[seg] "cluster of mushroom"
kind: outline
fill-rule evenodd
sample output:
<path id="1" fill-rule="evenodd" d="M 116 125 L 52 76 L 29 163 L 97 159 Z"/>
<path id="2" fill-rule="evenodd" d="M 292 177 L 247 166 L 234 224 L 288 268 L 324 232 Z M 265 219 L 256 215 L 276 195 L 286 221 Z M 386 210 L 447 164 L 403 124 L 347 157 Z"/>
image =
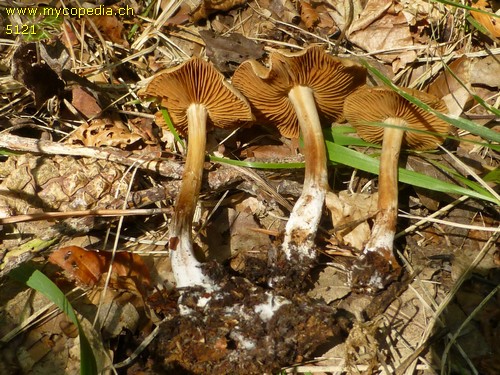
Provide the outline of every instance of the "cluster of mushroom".
<path id="1" fill-rule="evenodd" d="M 211 291 L 218 288 L 203 272 L 201 264 L 194 255 L 191 234 L 191 224 L 201 186 L 207 126 L 232 127 L 255 121 L 276 126 L 284 137 L 297 137 L 301 132 L 305 162 L 305 174 L 303 191 L 295 205 L 286 226 L 280 261 L 277 272 L 269 281 L 270 287 L 282 282 L 289 283 L 291 277 L 301 282 L 316 259 L 315 238 L 321 217 L 326 193 L 328 189 L 327 159 L 321 124 L 325 122 L 332 123 L 344 117 L 357 129 L 361 137 L 369 141 L 380 141 L 383 133 L 383 148 L 380 167 L 379 209 L 370 239 L 358 260 L 354 264 L 350 279 L 353 287 L 368 290 L 382 290 L 397 274 L 400 269 L 392 250 L 397 216 L 397 160 L 402 143 L 418 149 L 429 148 L 442 141 L 449 125 L 414 105 L 390 89 L 366 87 L 366 69 L 351 60 L 333 57 L 316 45 L 297 53 L 271 52 L 268 68 L 254 60 L 243 62 L 232 76 L 232 85 L 209 63 L 195 57 L 177 67 L 159 73 L 147 86 L 143 93 L 160 98 L 162 106 L 167 108 L 177 129 L 183 134 L 187 132 L 189 144 L 184 174 L 170 229 L 170 254 L 177 287 L 202 286 Z M 440 112 L 445 110 L 443 102 L 429 95 L 416 91 L 407 91 Z M 417 133 L 403 131 L 419 123 L 424 123 L 424 138 Z M 384 122 L 383 128 L 374 124 Z"/>
<path id="2" fill-rule="evenodd" d="M 195 372 L 215 372 L 243 373 L 248 365 L 257 366 L 254 373 L 274 371 L 294 359 L 289 355 L 305 355 L 333 335 L 334 313 L 331 307 L 297 293 L 279 294 L 288 287 L 299 287 L 317 257 L 315 239 L 328 189 L 327 159 L 321 124 L 325 122 L 331 123 L 345 117 L 367 141 L 377 141 L 383 136 L 383 148 L 380 166 L 379 210 L 370 239 L 359 258 L 355 261 L 349 278 L 353 288 L 374 291 L 382 289 L 397 276 L 400 268 L 392 250 L 397 216 L 397 161 L 402 142 L 420 150 L 441 142 L 447 129 L 432 115 L 418 108 L 390 89 L 366 87 L 366 70 L 355 62 L 330 56 L 322 48 L 314 46 L 297 53 L 271 52 L 268 68 L 254 60 L 242 63 L 233 75 L 231 85 L 211 63 L 195 57 L 176 67 L 161 72 L 148 84 L 143 94 L 159 98 L 161 106 L 167 108 L 175 126 L 181 134 L 187 134 L 189 143 L 182 181 L 170 227 L 169 249 L 173 272 L 180 295 L 178 302 L 179 314 L 162 327 L 162 336 L 168 347 L 157 348 L 159 353 L 172 352 L 172 356 L 163 357 L 165 362 L 173 361 Z M 244 279 L 228 275 L 215 263 L 201 263 L 195 257 L 192 238 L 192 222 L 201 186 L 205 153 L 207 129 L 214 126 L 225 128 L 240 126 L 255 121 L 276 126 L 285 137 L 302 135 L 305 172 L 303 190 L 290 215 L 280 253 L 269 275 L 268 288 L 257 286 Z M 408 91 L 440 112 L 445 109 L 441 101 L 420 92 Z M 426 123 L 427 141 L 404 130 L 418 123 Z M 207 350 L 215 341 L 221 348 L 209 361 L 206 357 Z M 200 336 L 204 336 L 186 346 L 187 339 Z M 263 346 L 277 349 L 273 351 L 261 350 Z M 193 354 L 204 352 L 203 360 Z M 382 130 L 373 124 L 383 122 Z"/>

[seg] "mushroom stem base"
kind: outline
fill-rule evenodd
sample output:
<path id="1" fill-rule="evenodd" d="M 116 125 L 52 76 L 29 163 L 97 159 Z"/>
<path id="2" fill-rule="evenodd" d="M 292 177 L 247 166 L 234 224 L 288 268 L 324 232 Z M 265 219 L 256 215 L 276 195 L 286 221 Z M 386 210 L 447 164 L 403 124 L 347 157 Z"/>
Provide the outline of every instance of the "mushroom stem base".
<path id="1" fill-rule="evenodd" d="M 314 261 L 316 254 L 314 241 L 321 217 L 326 193 L 328 189 L 327 174 L 327 160 L 322 129 L 315 102 L 313 89 L 305 86 L 295 86 L 289 93 L 289 98 L 296 112 L 304 144 L 303 149 L 305 160 L 305 176 L 302 194 L 296 203 L 286 226 L 284 241 L 282 247 L 287 259 L 300 263 L 304 257 Z"/>
<path id="2" fill-rule="evenodd" d="M 400 275 L 401 268 L 394 254 L 393 245 L 397 222 L 398 200 L 398 161 L 405 128 L 408 124 L 401 118 L 388 118 L 383 122 L 390 126 L 384 128 L 382 151 L 379 169 L 379 180 L 378 213 L 375 219 L 370 238 L 361 255 L 353 264 L 349 277 L 350 284 L 353 289 L 373 293 L 383 289 Z"/>
<path id="3" fill-rule="evenodd" d="M 207 111 L 204 105 L 198 104 L 192 104 L 187 108 L 188 130 L 188 136 L 189 144 L 180 191 L 177 199 L 170 229 L 170 237 L 169 244 L 171 264 L 176 283 L 179 288 L 194 286 L 201 286 L 211 291 L 215 286 L 212 280 L 202 272 L 201 264 L 194 255 L 192 239 L 192 222 L 201 186 L 206 144 L 206 131 Z"/>

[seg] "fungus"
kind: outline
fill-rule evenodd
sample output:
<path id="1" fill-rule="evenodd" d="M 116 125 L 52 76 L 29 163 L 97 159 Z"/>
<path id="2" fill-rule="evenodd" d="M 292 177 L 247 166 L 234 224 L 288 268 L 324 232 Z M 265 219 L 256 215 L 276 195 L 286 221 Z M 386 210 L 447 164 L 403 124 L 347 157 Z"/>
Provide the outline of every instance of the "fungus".
<path id="1" fill-rule="evenodd" d="M 303 152 L 305 160 L 305 173 L 303 190 L 290 215 L 286 228 L 282 248 L 288 261 L 292 264 L 301 264 L 306 270 L 316 257 L 314 242 L 316 233 L 322 213 L 326 191 L 328 190 L 327 160 L 321 124 L 321 120 L 332 122 L 341 118 L 344 98 L 359 86 L 365 83 L 366 73 L 364 68 L 349 60 L 339 59 L 328 54 L 320 47 L 314 46 L 297 53 L 271 52 L 269 69 L 254 60 L 245 61 L 234 73 L 232 83 L 248 98 L 258 123 L 276 126 L 284 137 L 296 138 L 301 133 L 303 140 Z"/>
<path id="2" fill-rule="evenodd" d="M 382 151 L 380 161 L 378 199 L 378 212 L 372 230 L 371 235 L 360 256 L 354 263 L 349 276 L 351 285 L 355 289 L 373 292 L 383 289 L 398 276 L 401 270 L 393 251 L 393 245 L 396 228 L 398 204 L 398 162 L 401 146 L 416 150 L 426 150 L 435 148 L 444 141 L 450 125 L 433 114 L 424 110 L 410 102 L 391 89 L 380 87 L 375 88 L 363 87 L 351 94 L 344 103 L 344 115 L 351 125 L 355 127 L 360 137 L 369 142 L 378 143 L 382 142 Z M 446 112 L 447 108 L 443 101 L 431 95 L 416 90 L 402 89 L 437 111 Z"/>
<path id="3" fill-rule="evenodd" d="M 226 128 L 232 127 L 250 122 L 253 118 L 249 104 L 241 94 L 225 81 L 224 76 L 220 73 L 209 63 L 199 58 L 195 57 L 178 66 L 164 71 L 156 75 L 146 88 L 144 93 L 161 99 L 161 105 L 168 110 L 176 129 L 182 134 L 187 134 L 189 143 L 180 190 L 176 202 L 170 230 L 169 246 L 173 272 L 178 287 L 197 286 L 204 285 L 208 287 L 212 283 L 203 273 L 193 251 L 192 236 L 192 222 L 201 186 L 205 155 L 207 126 Z"/>
<path id="4" fill-rule="evenodd" d="M 266 373 L 276 372 L 283 366 L 292 364 L 299 357 L 307 355 L 330 338 L 336 329 L 334 309 L 324 303 L 299 294 L 285 297 L 252 283 L 246 279 L 228 274 L 218 263 L 212 261 L 201 264 L 194 256 L 191 232 L 193 214 L 200 189 L 204 157 L 206 124 L 227 126 L 250 121 L 252 117 L 248 104 L 235 90 L 229 89 L 222 76 L 212 65 L 195 58 L 178 67 L 159 74 L 146 88 L 146 94 L 160 97 L 162 105 L 168 108 L 174 123 L 181 132 L 187 131 L 189 144 L 184 173 L 170 229 L 170 252 L 173 271 L 179 291 L 178 295 L 173 293 L 163 296 L 166 318 L 159 328 L 158 335 L 148 349 L 156 360 L 155 367 L 162 367 L 163 373 L 177 373 L 183 369 L 196 374 L 218 373 L 231 374 Z"/>

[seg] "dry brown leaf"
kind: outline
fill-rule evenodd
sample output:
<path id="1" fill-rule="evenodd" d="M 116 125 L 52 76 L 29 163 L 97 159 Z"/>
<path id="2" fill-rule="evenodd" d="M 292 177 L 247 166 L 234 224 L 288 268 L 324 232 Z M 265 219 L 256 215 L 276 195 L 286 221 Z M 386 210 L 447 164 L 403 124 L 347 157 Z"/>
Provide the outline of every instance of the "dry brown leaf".
<path id="1" fill-rule="evenodd" d="M 125 47 L 129 47 L 129 43 L 123 38 L 124 28 L 123 24 L 117 17 L 108 15 L 101 15 L 99 16 L 92 16 L 90 17 L 92 21 L 103 35 L 105 39 L 109 40 L 114 43 L 119 44 Z"/>
<path id="2" fill-rule="evenodd" d="M 375 55 L 384 61 L 392 63 L 394 71 L 398 71 L 416 59 L 417 53 L 411 49 L 415 44 L 410 31 L 407 19 L 402 12 L 396 9 L 391 0 L 369 0 L 360 14 L 356 15 L 346 35 L 351 42 L 368 52 L 389 51 L 386 53 L 382 53 Z"/>
<path id="3" fill-rule="evenodd" d="M 250 146 L 243 151 L 241 155 L 243 157 L 250 158 L 254 158 L 258 160 L 268 160 L 285 159 L 293 157 L 297 155 L 296 149 L 291 147 L 287 144 L 280 145 L 260 145 Z"/>
<path id="4" fill-rule="evenodd" d="M 345 226 L 345 229 L 338 230 L 335 234 L 339 240 L 357 249 L 361 250 L 369 239 L 370 233 L 370 227 L 366 220 L 369 217 L 376 214 L 377 210 L 377 194 L 371 194 L 356 193 L 352 194 L 346 191 L 341 191 L 338 196 L 330 192 L 327 194 L 325 202 L 327 207 L 331 214 L 332 221 L 334 228 L 340 228 Z"/>
<path id="5" fill-rule="evenodd" d="M 311 30 L 319 23 L 320 19 L 319 15 L 318 14 L 312 5 L 308 2 L 304 1 L 300 1 L 300 13 L 301 19 L 304 23 L 307 29 Z"/>
<path id="6" fill-rule="evenodd" d="M 187 2 L 182 2 L 178 9 L 173 16 L 168 19 L 167 22 L 168 25 L 180 25 L 186 23 L 190 18 L 189 14 L 191 10 L 191 8 Z M 163 9 L 166 7 L 162 4 L 161 8 Z"/>
<path id="7" fill-rule="evenodd" d="M 260 6 L 273 12 L 277 19 L 281 20 L 286 23 L 295 24 L 300 23 L 301 18 L 294 5 L 292 1 L 286 0 L 270 0 L 267 8 L 264 3 Z"/>
<path id="8" fill-rule="evenodd" d="M 329 304 L 334 301 L 338 301 L 351 293 L 351 288 L 346 284 L 345 275 L 344 275 L 333 267 L 327 267 L 321 271 L 315 286 L 308 294 L 310 297 L 315 298 L 322 299 Z"/>
<path id="9" fill-rule="evenodd" d="M 158 142 L 158 138 L 153 127 L 153 120 L 141 117 L 137 117 L 135 118 L 130 118 L 128 123 L 133 133 L 138 135 L 146 144 L 150 145 L 154 145 L 159 147 Z"/>
<path id="10" fill-rule="evenodd" d="M 467 107 L 471 103 L 472 97 L 470 94 L 471 88 L 471 73 L 472 59 L 463 56 L 448 65 L 448 69 L 446 69 L 430 84 L 427 91 L 433 95 L 444 100 L 448 108 L 449 114 L 458 117 Z"/>
<path id="11" fill-rule="evenodd" d="M 443 181 L 457 185 L 457 181 L 451 178 L 441 169 L 437 167 L 424 158 L 416 156 L 409 156 L 407 162 L 406 169 L 421 173 L 437 179 Z M 448 195 L 428 189 L 418 187 L 414 187 L 419 199 L 420 204 L 421 204 L 431 211 L 437 211 L 446 201 L 450 199 Z M 443 165 L 447 165 L 446 160 L 436 155 L 436 160 Z"/>
<path id="12" fill-rule="evenodd" d="M 86 89 L 80 86 L 77 86 L 72 89 L 72 105 L 87 118 L 90 118 L 98 115 L 102 110 L 98 102 L 94 96 Z"/>
<path id="13" fill-rule="evenodd" d="M 194 9 L 191 15 L 191 22 L 197 22 L 207 18 L 212 14 L 216 12 L 223 11 L 228 11 L 236 7 L 246 4 L 247 0 L 203 0 L 196 9 Z"/>
<path id="14" fill-rule="evenodd" d="M 484 85 L 495 88 L 500 88 L 500 56 L 496 55 L 491 55 L 476 61 L 473 66 L 471 70 L 471 83 L 474 85 Z"/>
<path id="15" fill-rule="evenodd" d="M 221 36 L 210 30 L 200 30 L 199 33 L 206 45 L 206 54 L 210 61 L 223 73 L 233 73 L 237 66 L 246 60 L 253 59 L 257 60 L 262 58 L 264 54 L 263 44 L 249 39 L 239 33 L 232 33 Z"/>
<path id="16" fill-rule="evenodd" d="M 319 4 L 315 9 L 319 17 L 319 21 L 316 27 L 323 33 L 326 35 L 330 35 L 334 34 L 339 31 L 338 27 L 335 23 L 329 11 L 329 7 L 323 4 Z"/>
<path id="17" fill-rule="evenodd" d="M 60 248 L 52 253 L 49 258 L 50 262 L 57 265 L 63 269 L 70 278 L 83 285 L 92 286 L 96 285 L 101 279 L 103 274 L 108 271 L 112 256 L 110 252 L 102 252 L 86 249 L 76 246 L 69 246 Z M 138 287 L 149 287 L 151 283 L 149 270 L 142 260 L 140 256 L 132 253 L 121 252 L 115 254 L 112 270 L 113 274 L 118 277 L 134 279 Z"/>
<path id="18" fill-rule="evenodd" d="M 118 119 L 105 118 L 95 119 L 83 124 L 67 139 L 67 143 L 72 144 L 83 144 L 84 146 L 95 147 L 102 147 L 104 146 L 124 148 L 142 138 L 139 135 L 131 133 L 129 129 Z"/>
<path id="19" fill-rule="evenodd" d="M 97 252 L 92 251 L 88 251 L 82 248 L 75 246 L 71 246 L 67 247 L 61 248 L 51 253 L 48 261 L 59 266 L 74 280 L 84 285 L 93 286 L 100 280 L 103 272 L 105 272 L 105 265 L 106 261 L 104 257 L 99 256 Z"/>
<path id="20" fill-rule="evenodd" d="M 474 11 L 471 11 L 471 15 L 482 25 L 490 32 L 492 36 L 496 38 L 500 37 L 500 19 L 490 16 L 486 14 Z M 479 0 L 473 5 L 476 7 L 483 10 L 487 10 L 489 7 L 487 0 Z"/>

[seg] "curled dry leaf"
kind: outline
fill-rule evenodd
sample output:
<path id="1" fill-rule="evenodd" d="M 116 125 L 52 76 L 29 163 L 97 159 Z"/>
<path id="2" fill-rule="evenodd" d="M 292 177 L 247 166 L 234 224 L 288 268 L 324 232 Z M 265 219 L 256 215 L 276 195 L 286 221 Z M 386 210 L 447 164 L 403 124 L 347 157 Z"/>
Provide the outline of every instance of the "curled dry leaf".
<path id="1" fill-rule="evenodd" d="M 320 19 L 319 15 L 318 14 L 312 5 L 308 2 L 304 1 L 300 1 L 300 13 L 302 21 L 305 25 L 307 29 L 311 30 L 312 29 L 319 23 Z"/>
<path id="2" fill-rule="evenodd" d="M 247 3 L 247 0 L 202 0 L 200 4 L 192 11 L 191 16 L 191 22 L 197 22 L 206 19 L 212 14 L 216 12 L 223 11 L 227 11 L 239 6 L 241 6 Z"/>
<path id="3" fill-rule="evenodd" d="M 67 272 L 69 277 L 77 281 L 78 283 L 92 287 L 97 284 L 102 275 L 105 271 L 105 265 L 106 261 L 104 257 L 99 256 L 97 252 L 92 251 L 88 251 L 82 248 L 75 246 L 70 246 L 68 247 L 60 248 L 52 253 L 49 258 L 50 262 L 59 266 L 65 271 Z"/>
<path id="4" fill-rule="evenodd" d="M 109 40 L 114 43 L 127 47 L 130 45 L 123 37 L 124 32 L 124 28 L 123 24 L 116 16 L 106 15 L 99 15 L 97 16 L 91 16 L 90 18 L 94 23 L 98 29 L 103 35 L 105 39 Z"/>
<path id="5" fill-rule="evenodd" d="M 477 21 L 489 31 L 493 37 L 498 38 L 500 37 L 500 19 L 490 16 L 486 14 L 474 11 L 471 11 L 471 14 L 476 21 Z M 473 5 L 476 7 L 483 10 L 488 10 L 488 0 L 479 0 Z"/>
<path id="6" fill-rule="evenodd" d="M 100 281 L 104 273 L 108 271 L 110 265 L 112 253 L 108 252 L 89 250 L 76 246 L 69 246 L 60 248 L 52 253 L 49 258 L 50 262 L 62 268 L 70 278 L 81 284 L 92 287 Z M 112 273 L 119 277 L 134 279 L 138 287 L 149 287 L 151 283 L 149 270 L 139 255 L 126 252 L 116 253 L 112 264 Z"/>
<path id="7" fill-rule="evenodd" d="M 472 59 L 463 56 L 458 59 L 450 63 L 446 69 L 428 86 L 427 92 L 430 94 L 442 99 L 446 104 L 450 115 L 458 117 L 467 107 L 470 103 L 472 98 L 470 94 L 471 90 L 471 73 Z"/>
<path id="8" fill-rule="evenodd" d="M 326 206 L 330 212 L 332 221 L 333 227 L 340 229 L 334 233 L 338 240 L 357 249 L 361 250 L 367 242 L 370 236 L 370 226 L 366 220 L 377 213 L 377 194 L 350 193 L 347 191 L 341 191 L 338 196 L 336 194 L 329 192 L 326 197 Z"/>

